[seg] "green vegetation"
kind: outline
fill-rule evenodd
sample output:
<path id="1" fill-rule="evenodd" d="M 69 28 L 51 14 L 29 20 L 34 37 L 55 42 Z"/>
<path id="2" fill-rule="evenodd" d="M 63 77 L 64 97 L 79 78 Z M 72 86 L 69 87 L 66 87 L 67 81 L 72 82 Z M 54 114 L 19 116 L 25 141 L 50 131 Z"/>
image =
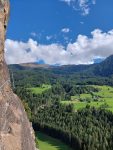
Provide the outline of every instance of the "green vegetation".
<path id="1" fill-rule="evenodd" d="M 33 123 L 33 126 L 36 132 L 37 131 L 39 130 L 55 138 L 57 138 L 67 144 L 75 150 L 96 150 L 112 150 L 113 146 L 112 138 L 113 132 L 113 114 L 107 110 L 105 110 L 105 108 L 109 108 L 108 104 L 106 104 L 104 99 L 106 98 L 106 102 L 110 97 L 112 102 L 112 94 L 113 88 L 108 86 L 100 86 L 82 85 L 60 84 L 56 83 L 48 90 L 45 91 L 39 94 L 35 94 L 26 88 L 22 88 L 18 87 L 15 92 L 25 101 L 25 106 L 26 110 L 28 113 L 28 115 Z M 66 102 L 69 103 L 68 99 L 69 99 L 73 102 L 80 103 L 78 106 L 78 111 L 75 111 L 75 104 L 62 105 L 62 99 L 65 99 Z M 98 109 L 90 107 L 90 103 L 92 106 L 96 106 L 97 103 L 100 103 Z M 86 105 L 86 108 L 82 108 L 85 107 Z"/>
<path id="2" fill-rule="evenodd" d="M 73 150 L 100 150 L 112 150 L 113 146 L 112 136 L 113 134 L 113 117 L 112 113 L 103 109 L 88 108 L 83 109 L 77 112 L 73 112 L 73 109 L 68 109 L 72 107 L 65 107 L 62 105 L 58 104 L 50 107 L 46 107 L 42 109 L 38 110 L 38 111 L 33 120 L 34 129 L 36 130 L 40 130 L 49 135 L 56 138 L 60 139 L 69 145 L 73 148 Z"/>
<path id="3" fill-rule="evenodd" d="M 42 66 L 42 68 L 39 68 L 37 64 L 37 68 L 29 67 L 25 67 L 21 65 L 10 65 L 9 67 L 11 73 L 12 71 L 14 75 L 15 85 L 15 86 L 19 86 L 24 87 L 24 86 L 28 88 L 37 87 L 43 84 L 47 84 L 52 85 L 58 83 L 62 84 L 81 85 L 106 85 L 113 86 L 113 55 L 112 55 L 103 62 L 99 64 L 89 65 L 70 65 L 55 67 L 57 66 L 48 66 L 48 68 L 46 68 Z"/>
<path id="4" fill-rule="evenodd" d="M 113 87 L 107 86 L 101 86 L 93 85 L 95 86 L 91 86 L 99 89 L 99 91 L 97 92 L 89 93 L 85 94 L 87 93 L 80 94 L 76 96 L 72 96 L 70 101 L 62 101 L 63 104 L 74 104 L 75 111 L 76 110 L 78 110 L 84 108 L 88 105 L 92 107 L 96 107 L 97 108 L 102 107 L 100 108 L 105 108 L 112 111 L 113 113 Z"/>
<path id="5" fill-rule="evenodd" d="M 28 114 L 29 115 L 34 127 L 35 131 L 39 130 L 55 138 L 57 138 L 61 140 L 65 143 L 67 144 L 75 150 L 91 150 L 95 149 L 100 150 L 112 150 L 113 144 L 112 140 L 113 130 L 113 114 L 105 109 L 105 108 L 109 109 L 108 104 L 106 104 L 104 100 L 106 97 L 106 101 L 111 98 L 111 102 L 112 100 L 112 94 L 113 88 L 108 86 L 98 86 L 84 85 L 86 86 L 80 85 L 60 84 L 56 83 L 48 90 L 45 91 L 40 94 L 35 94 L 29 90 L 25 88 L 20 88 L 19 86 L 16 90 L 16 92 L 25 102 L 25 107 Z M 74 108 L 72 104 L 65 105 L 62 105 L 62 99 L 66 99 L 65 100 L 69 99 L 73 102 L 80 103 L 78 106 L 78 111 L 75 111 L 75 105 L 74 103 Z M 97 107 L 100 109 L 93 108 L 90 108 L 89 104 L 93 104 L 91 105 L 95 107 L 98 102 L 101 107 Z M 82 109 L 79 110 L 79 108 L 82 108 Z M 87 107 L 83 109 L 84 108 L 82 107 Z M 66 102 L 69 103 L 69 101 Z M 102 104 L 103 101 L 103 106 Z M 87 103 L 88 105 L 85 104 Z"/>
<path id="6" fill-rule="evenodd" d="M 46 84 L 42 84 L 40 87 L 28 88 L 28 89 L 32 91 L 32 93 L 36 94 L 40 94 L 47 90 L 51 88 L 51 85 Z"/>
<path id="7" fill-rule="evenodd" d="M 70 148 L 58 140 L 49 136 L 46 135 L 40 132 L 38 132 L 37 135 L 37 139 L 40 150 L 71 150 L 71 148 Z"/>
<path id="8" fill-rule="evenodd" d="M 113 150 L 113 55 L 100 64 L 88 65 L 76 65 L 55 67 L 41 68 L 30 68 L 19 65 L 10 66 L 13 71 L 15 84 L 16 89 L 14 89 L 17 94 L 22 100 L 29 117 L 33 124 L 35 131 L 39 130 L 43 133 L 45 133 L 50 136 L 58 139 L 69 145 L 74 150 Z M 42 144 L 44 145 L 48 143 L 47 142 Z M 44 136 L 41 137 L 44 138 Z"/>

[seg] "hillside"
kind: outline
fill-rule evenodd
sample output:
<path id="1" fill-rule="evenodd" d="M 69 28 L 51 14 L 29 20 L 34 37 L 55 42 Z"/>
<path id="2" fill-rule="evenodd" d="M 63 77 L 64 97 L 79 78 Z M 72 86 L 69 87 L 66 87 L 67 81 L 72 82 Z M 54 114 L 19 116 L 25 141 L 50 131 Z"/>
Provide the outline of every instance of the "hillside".
<path id="1" fill-rule="evenodd" d="M 112 150 L 113 146 L 112 139 L 113 113 L 113 100 L 112 102 L 113 94 L 113 89 L 111 85 L 113 86 L 112 67 L 112 55 L 104 61 L 99 64 L 89 65 L 79 65 L 53 66 L 49 66 L 45 68 L 45 64 L 41 66 L 37 64 L 29 64 L 9 65 L 10 72 L 14 86 L 15 86 L 14 90 L 21 98 L 25 104 L 27 113 L 32 121 L 35 131 L 39 131 L 55 138 L 59 139 L 68 145 L 74 150 L 90 150 L 94 149 L 101 150 Z M 108 70 L 110 66 L 111 70 Z"/>
<path id="2" fill-rule="evenodd" d="M 110 56 L 104 60 L 104 61 L 99 64 L 94 65 L 91 69 L 90 67 L 90 71 L 95 75 L 105 76 L 109 76 L 113 75 L 113 55 Z"/>
<path id="3" fill-rule="evenodd" d="M 22 86 L 24 82 L 24 85 L 29 86 L 29 85 L 36 86 L 42 84 L 53 84 L 57 82 L 67 83 L 84 84 L 95 84 L 104 85 L 102 84 L 109 85 L 113 85 L 113 81 L 112 77 L 113 73 L 113 55 L 111 56 L 110 56 L 102 62 L 98 64 L 86 65 L 73 65 L 57 66 L 41 65 L 33 63 L 23 64 L 9 65 L 10 75 L 11 73 L 11 80 L 12 78 L 12 74 L 13 74 L 15 82 L 15 86 L 21 85 Z"/>
<path id="4" fill-rule="evenodd" d="M 55 74 L 61 74 L 63 75 L 68 74 L 81 73 L 88 74 L 90 73 L 91 75 L 102 76 L 111 76 L 113 73 L 113 55 L 110 56 L 100 63 L 98 64 L 84 65 L 80 64 L 82 65 L 68 65 L 58 66 L 54 66 L 43 64 L 42 65 L 35 63 L 18 64 L 10 65 L 9 68 L 11 68 L 13 70 L 37 70 L 44 69 L 50 71 Z"/>

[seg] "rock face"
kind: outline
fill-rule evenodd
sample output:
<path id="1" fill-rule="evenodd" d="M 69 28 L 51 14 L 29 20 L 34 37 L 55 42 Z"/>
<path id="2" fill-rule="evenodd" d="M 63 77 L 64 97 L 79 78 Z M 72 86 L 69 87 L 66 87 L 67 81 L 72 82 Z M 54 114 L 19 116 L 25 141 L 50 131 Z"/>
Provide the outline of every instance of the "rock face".
<path id="1" fill-rule="evenodd" d="M 8 20 L 9 12 L 9 1 L 7 0 L 0 0 L 0 150 L 36 150 L 35 143 L 35 139 L 32 127 L 28 119 L 20 100 L 13 92 L 10 85 L 9 73 L 8 72 L 7 66 L 4 59 L 4 50 L 5 34 Z"/>

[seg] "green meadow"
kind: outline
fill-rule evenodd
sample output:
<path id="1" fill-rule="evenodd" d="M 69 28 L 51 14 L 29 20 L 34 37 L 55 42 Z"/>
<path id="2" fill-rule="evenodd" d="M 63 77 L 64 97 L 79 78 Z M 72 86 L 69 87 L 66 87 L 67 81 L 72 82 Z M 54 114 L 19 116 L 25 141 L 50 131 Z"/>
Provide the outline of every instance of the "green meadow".
<path id="1" fill-rule="evenodd" d="M 74 104 L 75 111 L 76 110 L 78 110 L 83 108 L 87 106 L 88 105 L 93 106 L 97 108 L 101 107 L 109 110 L 113 112 L 113 87 L 107 86 L 102 86 L 92 85 L 100 90 L 98 91 L 100 92 L 95 92 L 94 91 L 93 96 L 89 93 L 82 94 L 74 96 L 71 97 L 71 101 L 62 101 L 63 104 Z M 95 101 L 94 99 L 95 96 Z M 81 101 L 82 100 L 84 101 Z"/>
<path id="2" fill-rule="evenodd" d="M 40 132 L 38 132 L 37 137 L 38 145 L 40 150 L 73 150 L 66 145 L 60 141 L 51 137 L 44 134 Z"/>
<path id="3" fill-rule="evenodd" d="M 36 87 L 28 88 L 33 92 L 31 93 L 37 94 L 41 94 L 45 91 L 51 88 L 51 85 L 45 84 L 44 84 L 40 87 Z"/>

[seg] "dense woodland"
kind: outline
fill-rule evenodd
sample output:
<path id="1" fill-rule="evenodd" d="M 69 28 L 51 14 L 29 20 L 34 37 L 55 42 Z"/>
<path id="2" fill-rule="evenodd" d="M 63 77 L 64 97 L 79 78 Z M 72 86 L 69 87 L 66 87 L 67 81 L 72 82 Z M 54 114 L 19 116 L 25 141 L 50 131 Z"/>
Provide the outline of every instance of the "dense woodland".
<path id="1" fill-rule="evenodd" d="M 39 130 L 52 136 L 60 139 L 64 142 L 69 145 L 74 149 L 81 150 L 94 150 L 112 150 L 113 146 L 112 138 L 113 132 L 113 114 L 110 112 L 103 109 L 90 108 L 88 104 L 86 108 L 76 112 L 73 108 L 73 105 L 61 105 L 60 102 L 61 97 L 63 96 L 62 93 L 58 95 L 58 88 L 56 91 L 56 95 L 53 90 L 37 95 L 33 94 L 25 89 L 22 89 L 17 91 L 18 95 L 24 100 L 23 102 L 27 112 L 28 112 L 29 117 L 33 123 L 33 124 L 35 131 Z"/>
<path id="2" fill-rule="evenodd" d="M 75 111 L 72 104 L 66 105 L 62 105 L 59 101 L 66 100 L 70 100 L 72 95 L 78 95 L 84 93 L 91 93 L 96 92 L 100 89 L 89 86 L 92 84 L 101 85 L 108 85 L 113 86 L 113 74 L 112 63 L 112 56 L 100 64 L 84 66 L 82 64 L 81 67 L 73 66 L 54 67 L 44 68 L 31 68 L 25 67 L 18 65 L 10 66 L 10 72 L 12 77 L 12 71 L 13 73 L 12 83 L 15 83 L 14 89 L 15 92 L 20 96 L 22 100 L 29 117 L 33 124 L 35 131 L 39 130 L 61 140 L 71 146 L 75 150 L 113 150 L 113 114 L 109 111 L 101 108 L 97 109 L 93 107 L 93 108 L 88 105 L 84 109 Z M 52 88 L 40 94 L 35 94 L 30 91 L 28 87 L 39 87 L 43 84 L 48 84 L 52 85 Z"/>
<path id="3" fill-rule="evenodd" d="M 21 65 L 10 65 L 9 68 L 11 75 L 12 78 L 12 72 L 13 72 L 15 80 L 15 86 L 19 86 L 23 87 L 23 86 L 27 87 L 34 86 L 32 87 L 39 86 L 44 83 L 46 84 L 50 84 L 52 85 L 58 83 L 62 84 L 81 85 L 93 84 L 98 85 L 108 85 L 113 86 L 113 55 L 109 57 L 104 61 L 99 64 L 89 65 L 76 65 L 58 66 L 48 66 L 48 67 L 44 65 L 42 67 L 38 67 L 38 64 L 35 68 L 27 66 L 26 67 Z"/>

